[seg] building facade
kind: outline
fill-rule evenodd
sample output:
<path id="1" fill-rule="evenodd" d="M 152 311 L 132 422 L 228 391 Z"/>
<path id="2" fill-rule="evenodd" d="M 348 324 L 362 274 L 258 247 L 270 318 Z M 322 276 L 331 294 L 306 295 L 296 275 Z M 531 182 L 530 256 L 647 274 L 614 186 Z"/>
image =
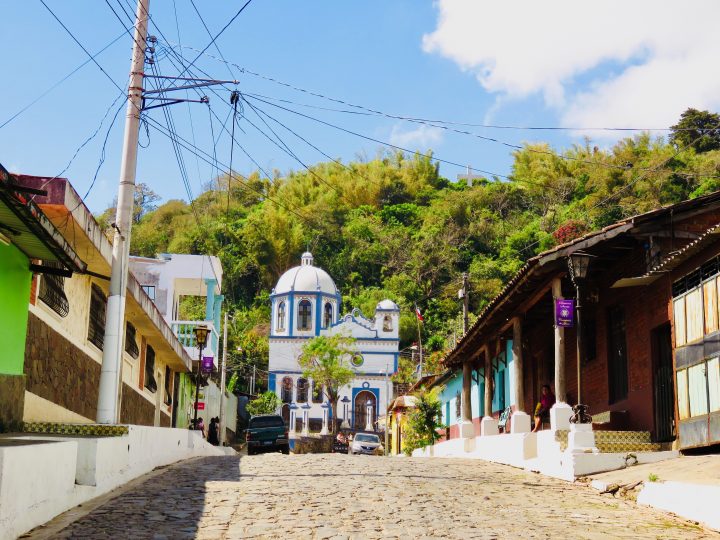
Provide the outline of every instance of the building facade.
<path id="1" fill-rule="evenodd" d="M 93 423 L 96 417 L 102 357 L 106 305 L 112 256 L 112 245 L 67 179 L 19 176 L 18 181 L 24 186 L 37 189 L 45 187 L 47 194 L 35 196 L 35 202 L 75 251 L 81 254 L 86 266 L 82 273 L 74 273 L 71 277 L 49 274 L 35 275 L 31 283 L 29 311 L 26 330 L 27 340 L 24 359 L 25 390 L 24 419 L 25 423 Z M 175 374 L 189 372 L 191 359 L 146 292 L 130 271 L 127 284 L 125 318 L 125 342 L 121 371 L 119 423 L 170 427 L 172 423 Z"/>
<path id="2" fill-rule="evenodd" d="M 600 450 L 625 449 L 696 448 L 720 443 L 720 317 L 718 295 L 720 268 L 720 192 L 626 219 L 536 256 L 509 282 L 501 294 L 490 302 L 477 321 L 444 360 L 452 375 L 447 375 L 444 418 L 450 426 L 449 437 L 474 437 L 483 434 L 475 413 L 496 420 L 508 405 L 513 412 L 508 425 L 510 433 L 526 433 L 544 384 L 551 387 L 560 405 L 575 405 L 581 392 L 581 403 L 588 404 Z M 577 367 L 577 326 L 561 327 L 556 324 L 556 301 L 577 296 L 568 268 L 568 259 L 578 252 L 591 255 L 588 273 L 582 284 L 583 362 Z M 479 411 L 474 401 L 478 381 L 484 381 L 483 398 Z M 452 427 L 466 425 L 466 432 Z"/>
<path id="3" fill-rule="evenodd" d="M 0 311 L 0 341 L 3 345 L 3 353 L 0 357 L 0 432 L 19 431 L 23 421 L 25 405 L 26 381 L 25 370 L 26 336 L 29 314 L 28 304 L 35 276 L 45 273 L 60 272 L 67 276 L 85 270 L 86 266 L 56 228 L 30 199 L 33 193 L 18 185 L 15 177 L 11 175 L 0 164 L 0 297 L 2 304 Z M 51 274 L 44 274 L 48 280 L 59 279 Z"/>
<path id="4" fill-rule="evenodd" d="M 304 379 L 298 361 L 303 345 L 315 336 L 342 334 L 355 338 L 356 353 L 347 361 L 356 374 L 350 384 L 341 389 L 336 419 L 346 421 L 350 428 L 357 430 L 374 429 L 379 416 L 383 415 L 391 398 L 387 378 L 397 370 L 399 337 L 399 307 L 388 299 L 377 304 L 373 319 L 368 319 L 356 308 L 341 317 L 342 297 L 332 278 L 322 269 L 315 266 L 311 253 L 304 253 L 299 266 L 290 269 L 281 276 L 271 295 L 271 331 L 269 341 L 269 388 L 277 393 L 283 403 L 281 411 L 288 422 L 293 404 L 307 416 L 310 431 L 321 431 L 327 399 L 322 388 L 313 381 Z M 300 425 L 301 414 L 297 414 L 298 429 Z"/>
<path id="5" fill-rule="evenodd" d="M 195 396 L 195 384 L 200 352 L 196 344 L 194 328 L 199 325 L 205 325 L 210 331 L 207 344 L 203 349 L 203 358 L 212 360 L 213 372 L 218 373 L 220 352 L 221 314 L 224 297 L 221 293 L 223 272 L 220 260 L 216 256 L 162 253 L 155 258 L 130 256 L 130 268 L 143 289 L 149 296 L 192 360 L 193 371 L 175 374 L 174 384 L 176 407 L 173 420 L 173 427 L 189 427 L 194 414 Z M 210 418 L 220 417 L 220 387 L 208 376 L 200 378 L 198 414 L 208 424 Z M 228 440 L 232 440 L 236 430 L 237 414 L 237 398 L 225 390 L 225 418 Z"/>

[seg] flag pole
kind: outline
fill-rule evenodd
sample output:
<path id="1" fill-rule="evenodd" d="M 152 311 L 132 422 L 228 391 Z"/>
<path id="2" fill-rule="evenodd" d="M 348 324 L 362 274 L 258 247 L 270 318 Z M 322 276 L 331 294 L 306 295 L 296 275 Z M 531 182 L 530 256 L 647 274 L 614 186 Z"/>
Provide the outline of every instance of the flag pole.
<path id="1" fill-rule="evenodd" d="M 418 332 L 419 359 L 419 368 L 420 380 L 423 376 L 423 351 L 421 335 L 421 321 L 422 321 L 419 309 L 416 303 L 415 305 L 416 315 L 417 320 Z"/>

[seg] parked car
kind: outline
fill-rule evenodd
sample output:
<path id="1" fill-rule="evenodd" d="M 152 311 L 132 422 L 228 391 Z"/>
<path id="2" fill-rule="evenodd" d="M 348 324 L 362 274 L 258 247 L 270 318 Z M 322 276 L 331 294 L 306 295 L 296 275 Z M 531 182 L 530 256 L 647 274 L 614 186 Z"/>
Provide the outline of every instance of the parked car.
<path id="1" fill-rule="evenodd" d="M 283 419 L 280 415 L 258 415 L 250 418 L 248 426 L 245 432 L 246 438 L 248 455 L 269 451 L 276 451 L 280 450 L 284 454 L 289 454 L 289 448 L 288 429 Z"/>
<path id="2" fill-rule="evenodd" d="M 352 455 L 356 454 L 377 455 L 381 455 L 384 453 L 384 449 L 381 443 L 378 435 L 369 433 L 357 433 L 352 441 L 349 445 L 348 454 Z"/>

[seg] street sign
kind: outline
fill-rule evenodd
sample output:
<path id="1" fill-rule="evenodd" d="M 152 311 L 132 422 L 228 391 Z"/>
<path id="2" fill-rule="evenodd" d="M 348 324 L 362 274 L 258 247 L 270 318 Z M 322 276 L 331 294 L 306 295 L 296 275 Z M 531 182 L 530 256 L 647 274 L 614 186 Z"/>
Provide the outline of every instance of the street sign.
<path id="1" fill-rule="evenodd" d="M 197 405 L 197 410 L 204 410 L 205 408 L 205 403 L 203 402 L 199 402 L 195 405 Z"/>
<path id="2" fill-rule="evenodd" d="M 208 373 L 212 372 L 214 367 L 213 362 L 213 357 L 211 356 L 205 356 L 207 357 L 203 357 L 201 367 L 202 372 L 207 373 Z"/>
<path id="3" fill-rule="evenodd" d="M 556 299 L 555 308 L 555 322 L 557 327 L 574 327 L 574 299 Z"/>

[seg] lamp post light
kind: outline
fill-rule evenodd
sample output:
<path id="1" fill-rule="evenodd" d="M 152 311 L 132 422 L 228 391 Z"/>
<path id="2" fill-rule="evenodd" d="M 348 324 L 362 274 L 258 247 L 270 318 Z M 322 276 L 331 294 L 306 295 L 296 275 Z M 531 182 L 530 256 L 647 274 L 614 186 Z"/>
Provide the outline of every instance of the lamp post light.
<path id="1" fill-rule="evenodd" d="M 196 381 L 195 403 L 194 410 L 194 425 L 196 429 L 197 427 L 199 393 L 200 379 L 201 375 L 202 363 L 203 358 L 202 353 L 207 341 L 209 330 L 206 325 L 199 325 L 194 328 L 196 343 L 199 350 L 199 360 Z"/>
<path id="2" fill-rule="evenodd" d="M 349 429 L 350 427 L 348 419 L 348 404 L 350 403 L 350 399 L 346 396 L 345 395 L 341 401 L 343 404 L 344 413 L 343 414 L 343 421 L 341 425 L 342 430 L 343 429 Z"/>
<path id="3" fill-rule="evenodd" d="M 582 309 L 582 287 L 586 280 L 592 255 L 580 251 L 570 254 L 568 260 L 568 265 L 570 272 L 571 279 L 576 289 L 576 325 L 577 395 L 577 404 L 573 409 L 574 413 L 570 420 L 571 423 L 582 424 L 588 424 L 592 422 L 592 417 L 587 414 L 587 405 L 582 404 L 581 368 L 585 360 L 585 352 L 583 342 Z"/>

